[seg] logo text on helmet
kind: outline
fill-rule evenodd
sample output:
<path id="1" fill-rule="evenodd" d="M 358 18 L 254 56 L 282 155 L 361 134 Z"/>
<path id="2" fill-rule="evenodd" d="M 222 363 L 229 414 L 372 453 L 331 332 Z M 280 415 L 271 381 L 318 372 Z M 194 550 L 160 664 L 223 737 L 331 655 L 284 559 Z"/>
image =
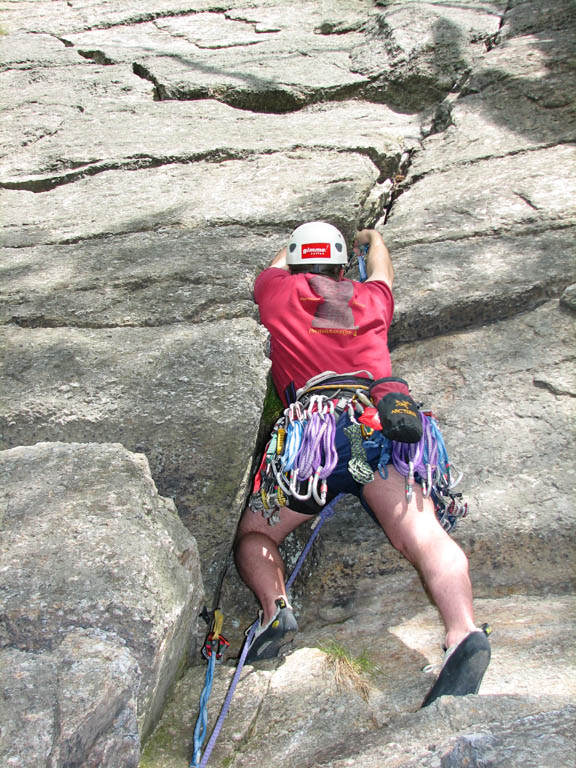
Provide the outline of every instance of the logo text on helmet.
<path id="1" fill-rule="evenodd" d="M 330 243 L 308 243 L 302 245 L 301 254 L 301 259 L 330 259 Z"/>

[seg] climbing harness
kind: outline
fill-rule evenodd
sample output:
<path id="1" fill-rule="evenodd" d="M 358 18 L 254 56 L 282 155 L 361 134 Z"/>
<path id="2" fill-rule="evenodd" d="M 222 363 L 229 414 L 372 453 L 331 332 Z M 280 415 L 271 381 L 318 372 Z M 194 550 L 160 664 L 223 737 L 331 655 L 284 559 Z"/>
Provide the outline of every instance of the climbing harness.
<path id="1" fill-rule="evenodd" d="M 189 768 L 205 768 L 223 725 L 231 704 L 251 644 L 258 625 L 258 619 L 248 629 L 237 666 L 215 725 L 209 740 L 203 753 L 201 751 L 206 732 L 207 716 L 207 703 L 212 687 L 214 668 L 216 661 L 216 654 L 212 652 L 208 657 L 208 667 L 205 684 L 200 701 L 200 710 L 194 734 L 194 754 Z M 322 510 L 309 538 L 286 584 L 287 591 L 290 589 L 325 521 L 332 517 L 335 513 L 335 506 L 343 494 L 339 494 Z M 220 637 L 221 624 L 215 622 L 212 632 L 213 637 Z"/>
<path id="2" fill-rule="evenodd" d="M 458 520 L 467 514 L 467 506 L 454 490 L 463 474 L 456 474 L 449 460 L 444 441 L 435 415 L 430 411 L 418 411 L 423 435 L 417 443 L 407 443 L 389 439 L 382 434 L 378 411 L 369 395 L 374 377 L 366 370 L 341 375 L 330 371 L 313 378 L 296 392 L 297 401 L 288 406 L 275 424 L 255 479 L 249 505 L 252 510 L 261 513 L 272 526 L 278 522 L 280 507 L 291 505 L 291 499 L 300 502 L 314 501 L 320 507 L 324 506 L 328 497 L 327 481 L 337 465 L 338 459 L 335 442 L 337 420 L 345 413 L 350 421 L 343 430 L 350 443 L 351 458 L 348 463 L 348 472 L 357 483 L 364 485 L 374 480 L 374 472 L 367 458 L 366 449 L 377 449 L 379 453 L 377 468 L 380 475 L 386 480 L 389 463 L 405 478 L 406 501 L 411 502 L 416 482 L 421 485 L 423 496 L 432 499 L 439 522 L 446 531 L 452 531 Z"/>

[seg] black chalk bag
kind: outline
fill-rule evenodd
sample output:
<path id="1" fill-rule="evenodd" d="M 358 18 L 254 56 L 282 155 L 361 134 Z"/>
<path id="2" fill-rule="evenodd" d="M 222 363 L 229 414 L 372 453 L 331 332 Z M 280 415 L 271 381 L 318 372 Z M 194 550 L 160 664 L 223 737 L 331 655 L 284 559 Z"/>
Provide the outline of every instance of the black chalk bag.
<path id="1" fill-rule="evenodd" d="M 384 436 L 392 440 L 407 443 L 415 443 L 420 441 L 423 431 L 419 410 L 417 405 L 411 396 L 407 382 L 403 379 L 394 377 L 386 377 L 374 381 L 370 387 L 370 393 L 377 407 Z"/>

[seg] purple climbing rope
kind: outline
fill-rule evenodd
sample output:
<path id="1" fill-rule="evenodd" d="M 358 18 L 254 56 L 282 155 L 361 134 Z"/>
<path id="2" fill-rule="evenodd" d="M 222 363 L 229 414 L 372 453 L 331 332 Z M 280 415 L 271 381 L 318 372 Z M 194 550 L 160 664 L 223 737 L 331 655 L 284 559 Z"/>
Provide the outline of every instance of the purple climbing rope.
<path id="1" fill-rule="evenodd" d="M 299 572 L 306 557 L 319 533 L 322 526 L 326 520 L 332 517 L 335 513 L 335 507 L 337 502 L 344 494 L 340 493 L 323 508 L 319 515 L 319 520 L 312 532 L 305 547 L 300 556 L 289 578 L 286 583 L 286 589 L 289 590 Z"/>

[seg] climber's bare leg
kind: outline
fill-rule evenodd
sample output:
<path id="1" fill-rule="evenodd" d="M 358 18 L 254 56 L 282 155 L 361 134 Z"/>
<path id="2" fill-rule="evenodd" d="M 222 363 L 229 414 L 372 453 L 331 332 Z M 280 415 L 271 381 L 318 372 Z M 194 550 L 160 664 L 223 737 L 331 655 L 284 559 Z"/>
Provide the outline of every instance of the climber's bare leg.
<path id="1" fill-rule="evenodd" d="M 421 487 L 415 484 L 411 503 L 407 504 L 405 489 L 405 478 L 389 464 L 387 480 L 383 480 L 376 471 L 374 481 L 364 486 L 363 495 L 394 547 L 402 553 L 419 571 L 442 617 L 445 626 L 447 647 L 457 644 L 470 632 L 476 628 L 474 621 L 471 583 L 469 578 L 467 557 L 456 542 L 448 535 L 437 521 L 432 501 L 423 497 Z"/>
<path id="2" fill-rule="evenodd" d="M 279 554 L 278 547 L 290 532 L 306 521 L 310 521 L 312 516 L 299 513 L 282 506 L 279 512 L 280 521 L 272 527 L 260 512 L 253 512 L 248 508 L 244 511 L 239 524 L 234 546 L 236 566 L 243 581 L 256 595 L 264 611 L 263 624 L 271 620 L 277 609 L 274 601 L 280 596 L 286 597 L 284 562 Z"/>

